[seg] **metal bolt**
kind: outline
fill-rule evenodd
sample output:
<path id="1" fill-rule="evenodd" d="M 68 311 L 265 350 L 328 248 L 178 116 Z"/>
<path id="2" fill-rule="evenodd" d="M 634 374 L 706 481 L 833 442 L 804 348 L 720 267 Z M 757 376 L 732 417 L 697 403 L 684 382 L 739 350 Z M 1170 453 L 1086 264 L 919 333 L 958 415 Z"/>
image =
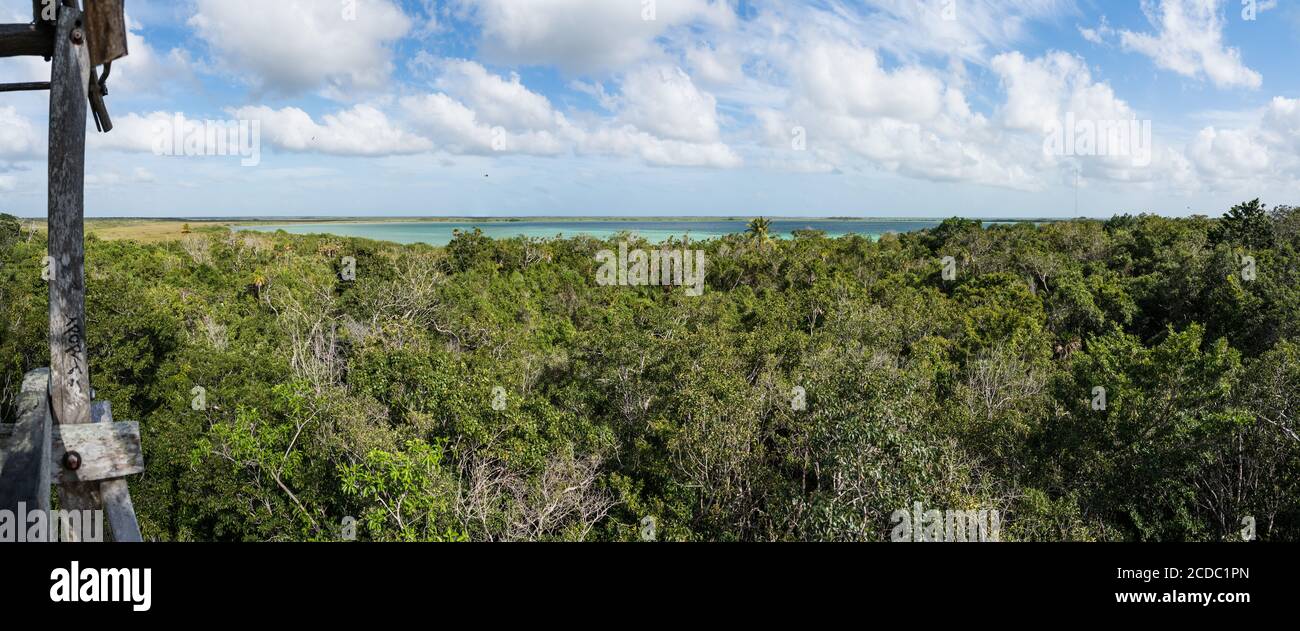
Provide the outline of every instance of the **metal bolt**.
<path id="1" fill-rule="evenodd" d="M 74 44 L 79 45 L 83 43 L 84 39 L 83 31 L 80 29 L 74 29 L 71 33 L 71 40 Z"/>
<path id="2" fill-rule="evenodd" d="M 82 463 L 82 459 L 79 453 L 75 451 L 69 451 L 64 454 L 63 463 L 68 470 L 75 471 L 79 469 Z"/>

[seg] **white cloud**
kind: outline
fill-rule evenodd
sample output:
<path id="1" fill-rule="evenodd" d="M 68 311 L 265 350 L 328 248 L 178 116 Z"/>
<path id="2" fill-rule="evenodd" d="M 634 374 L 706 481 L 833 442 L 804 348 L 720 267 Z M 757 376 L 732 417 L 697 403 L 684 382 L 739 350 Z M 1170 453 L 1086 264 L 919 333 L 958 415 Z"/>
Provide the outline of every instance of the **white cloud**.
<path id="1" fill-rule="evenodd" d="M 319 153 L 344 156 L 384 156 L 419 153 L 431 149 L 432 145 L 425 139 L 409 133 L 392 124 L 384 113 L 370 105 L 357 105 L 351 108 L 323 116 L 319 124 L 303 110 L 291 107 L 276 110 L 263 106 L 238 108 L 233 113 L 239 120 L 261 120 L 261 134 L 275 147 L 286 151 Z"/>
<path id="2" fill-rule="evenodd" d="M 114 116 L 114 130 L 107 134 L 90 134 L 87 139 L 88 147 L 93 151 L 110 150 L 129 152 L 150 153 L 154 151 L 155 139 L 171 128 L 178 113 L 156 111 L 143 115 L 132 112 L 119 116 Z"/>
<path id="3" fill-rule="evenodd" d="M 1098 26 L 1095 28 L 1078 27 L 1081 36 L 1086 40 L 1092 43 L 1100 45 L 1104 45 L 1107 39 L 1111 38 L 1115 34 L 1115 30 L 1109 25 L 1106 16 L 1103 15 Z"/>
<path id="4" fill-rule="evenodd" d="M 1236 87 L 1259 88 L 1262 84 L 1262 75 L 1244 65 L 1239 49 L 1224 46 L 1223 37 L 1224 22 L 1219 12 L 1220 0 L 1160 0 L 1158 6 L 1151 0 L 1143 0 L 1142 7 L 1148 19 L 1159 31 L 1155 34 L 1120 31 L 1121 42 L 1124 48 L 1150 57 L 1158 67 L 1192 78 L 1206 77 L 1218 88 Z"/>
<path id="5" fill-rule="evenodd" d="M 638 157 L 651 165 L 660 166 L 678 166 L 724 168 L 734 168 L 743 165 L 743 160 L 735 151 L 721 142 L 697 143 L 661 138 L 628 126 L 603 127 L 591 132 L 577 131 L 579 149 L 585 153 Z"/>
<path id="6" fill-rule="evenodd" d="M 21 115 L 14 107 L 6 106 L 0 106 L 0 163 L 12 160 L 32 159 L 43 154 L 46 141 L 30 121 Z"/>
<path id="7" fill-rule="evenodd" d="M 648 66 L 630 72 L 622 79 L 621 94 L 617 101 L 620 107 L 619 119 L 648 133 L 667 139 L 701 143 L 717 142 L 720 136 L 717 115 L 717 101 L 713 96 L 698 89 L 688 75 L 679 68 L 666 66 Z"/>
<path id="8" fill-rule="evenodd" d="M 423 68 L 440 73 L 433 84 L 443 92 L 403 97 L 400 106 L 409 125 L 442 150 L 455 154 L 502 155 L 514 153 L 544 156 L 553 156 L 567 151 L 568 147 L 562 137 L 568 124 L 564 116 L 555 111 L 549 100 L 524 86 L 518 74 L 512 74 L 508 79 L 490 72 L 477 62 L 465 60 L 438 60 L 426 55 L 420 63 Z"/>
<path id="9" fill-rule="evenodd" d="M 339 3 L 314 0 L 196 0 L 197 12 L 188 22 L 232 73 L 251 73 L 253 86 L 265 91 L 291 95 L 320 89 L 337 98 L 357 89 L 372 90 L 383 87 L 393 68 L 390 43 L 403 37 L 411 28 L 413 22 L 390 0 L 357 0 L 354 21 L 346 20 Z"/>
<path id="10" fill-rule="evenodd" d="M 1265 108 L 1252 114 L 1253 121 L 1243 127 L 1231 128 L 1204 127 L 1186 148 L 1187 156 L 1203 180 L 1218 188 L 1224 188 L 1270 182 L 1293 187 L 1300 181 L 1300 99 L 1276 97 Z"/>
<path id="11" fill-rule="evenodd" d="M 111 92 L 138 96 L 144 94 L 163 94 L 176 89 L 178 83 L 192 81 L 192 63 L 186 50 L 175 48 L 164 54 L 159 53 L 144 38 L 141 25 L 128 15 L 128 56 L 115 61 L 108 81 Z"/>
<path id="12" fill-rule="evenodd" d="M 1000 110 L 1003 121 L 1009 128 L 1040 133 L 1048 123 L 1061 121 L 1067 112 L 1071 112 L 1079 119 L 1104 120 L 1130 120 L 1137 116 L 1127 103 L 1117 97 L 1109 85 L 1094 81 L 1087 66 L 1081 57 L 1058 51 L 1052 51 L 1039 58 L 1027 59 L 1018 52 L 1001 54 L 993 59 L 990 67 L 1000 77 L 1007 96 Z"/>
<path id="13" fill-rule="evenodd" d="M 1270 144 L 1281 146 L 1290 145 L 1300 152 L 1300 99 L 1290 99 L 1282 97 L 1275 97 L 1267 107 L 1261 123 L 1262 132 Z"/>
<path id="14" fill-rule="evenodd" d="M 735 85 L 744 81 L 743 60 L 739 52 L 728 47 L 719 48 L 700 41 L 686 50 L 685 57 L 695 77 L 705 84 L 724 85 Z"/>
<path id="15" fill-rule="evenodd" d="M 433 147 L 427 140 L 404 130 L 390 121 L 384 113 L 375 107 L 365 104 L 322 116 L 319 123 L 303 110 L 295 107 L 276 109 L 264 106 L 247 106 L 232 110 L 230 115 L 242 121 L 259 121 L 260 137 L 272 146 L 285 151 L 344 156 L 381 156 L 411 154 L 429 151 Z M 204 123 L 203 119 L 165 111 L 158 111 L 146 114 L 129 113 L 116 119 L 113 133 L 91 135 L 88 140 L 92 149 L 144 153 L 153 153 L 158 139 L 174 137 L 177 116 L 182 116 L 185 127 L 182 135 L 188 135 Z"/>
<path id="16" fill-rule="evenodd" d="M 657 0 L 652 3 L 632 0 L 460 0 L 461 4 L 471 9 L 482 27 L 483 49 L 489 58 L 499 62 L 518 65 L 556 65 L 571 71 L 591 71 L 623 68 L 659 53 L 655 40 L 671 29 L 698 22 L 719 25 L 731 24 L 735 16 L 724 0 Z M 653 6 L 653 19 L 644 11 Z"/>
<path id="17" fill-rule="evenodd" d="M 786 103 L 754 109 L 761 130 L 760 139 L 769 152 L 758 163 L 800 171 L 850 170 L 866 172 L 880 170 L 932 181 L 967 181 L 1019 189 L 1037 189 L 1043 184 L 1021 164 L 1024 154 L 1033 155 L 1032 145 L 1002 141 L 996 128 L 984 116 L 972 112 L 956 77 L 947 82 L 935 71 L 917 63 L 905 63 L 886 69 L 875 49 L 856 43 L 854 33 L 838 33 L 832 28 L 808 28 L 789 35 L 779 51 L 768 57 L 774 61 L 773 75 L 790 78 Z"/>
<path id="18" fill-rule="evenodd" d="M 139 183 L 153 183 L 156 181 L 156 177 L 152 172 L 145 168 L 141 167 L 136 167 L 132 173 L 132 180 Z"/>
<path id="19" fill-rule="evenodd" d="M 476 112 L 477 118 L 488 125 L 530 129 L 547 128 L 555 124 L 556 114 L 547 98 L 524 87 L 518 74 L 512 74 L 509 80 L 493 74 L 476 62 L 464 60 L 449 60 L 443 64 L 443 72 L 436 82 L 436 86 L 444 92 L 464 102 Z"/>
<path id="20" fill-rule="evenodd" d="M 476 62 L 457 60 L 434 63 L 427 60 L 425 64 L 442 68 L 435 85 L 444 92 L 404 97 L 399 104 L 411 126 L 448 153 L 488 155 L 519 154 L 553 156 L 571 152 L 632 158 L 657 166 L 736 167 L 743 162 L 737 153 L 720 141 L 715 99 L 695 87 L 689 76 L 676 67 L 644 66 L 624 77 L 620 95 L 602 98 L 616 113 L 612 119 L 586 115 L 580 124 L 554 109 L 549 100 L 525 87 L 516 74 L 507 79 L 491 73 Z M 586 86 L 593 94 L 604 94 L 602 85 Z"/>
<path id="21" fill-rule="evenodd" d="M 969 61 L 984 62 L 993 51 L 1006 50 L 1029 36 L 1030 27 L 1034 22 L 1051 20 L 1072 12 L 1075 4 L 1069 0 L 1016 0 L 1012 2 L 998 2 L 957 0 L 951 5 L 949 0 L 860 0 L 869 11 L 858 13 L 837 2 L 829 3 L 829 11 L 802 16 L 801 21 L 810 21 L 831 32 L 870 43 L 875 48 L 911 58 L 920 53 L 957 57 Z M 949 5 L 955 9 L 954 19 L 944 19 Z"/>
<path id="22" fill-rule="evenodd" d="M 820 108 L 842 114 L 867 117 L 882 116 L 914 121 L 931 119 L 942 109 L 943 83 L 930 71 L 919 66 L 906 66 L 890 72 L 883 69 L 874 51 L 868 48 L 837 42 L 818 41 L 808 46 L 795 62 L 793 72 L 804 96 Z"/>
<path id="23" fill-rule="evenodd" d="M 1256 134 L 1248 130 L 1217 130 L 1211 126 L 1202 130 L 1188 148 L 1187 152 L 1188 156 L 1206 179 L 1214 181 L 1240 179 L 1250 179 L 1263 175 L 1270 165 L 1270 158 L 1268 150 L 1258 139 Z"/>
<path id="24" fill-rule="evenodd" d="M 1176 150 L 1159 142 L 1153 121 L 1144 119 L 1106 83 L 1094 80 L 1088 67 L 1080 56 L 1052 50 L 1040 58 L 1028 59 L 1018 52 L 1000 54 L 992 60 L 991 67 L 999 77 L 1008 97 L 998 110 L 1000 121 L 1007 129 L 1021 132 L 1034 141 L 1041 158 L 1037 164 L 1027 159 L 1021 162 L 1051 180 L 1073 182 L 1076 175 L 1089 179 L 1121 183 L 1163 183 L 1189 187 L 1196 186 L 1191 168 L 1186 158 Z M 1137 125 L 1138 137 L 1123 136 L 1133 145 L 1109 148 L 1099 155 L 1061 155 L 1045 153 L 1048 129 L 1078 136 L 1079 130 L 1066 127 L 1072 121 L 1098 129 L 1104 124 Z M 1143 128 L 1152 129 L 1148 139 Z"/>
<path id="25" fill-rule="evenodd" d="M 511 130 L 485 122 L 475 110 L 445 94 L 437 93 L 401 99 L 401 106 L 413 126 L 442 149 L 454 153 L 486 155 L 516 153 L 539 155 L 554 155 L 564 151 L 564 144 L 550 130 Z"/>

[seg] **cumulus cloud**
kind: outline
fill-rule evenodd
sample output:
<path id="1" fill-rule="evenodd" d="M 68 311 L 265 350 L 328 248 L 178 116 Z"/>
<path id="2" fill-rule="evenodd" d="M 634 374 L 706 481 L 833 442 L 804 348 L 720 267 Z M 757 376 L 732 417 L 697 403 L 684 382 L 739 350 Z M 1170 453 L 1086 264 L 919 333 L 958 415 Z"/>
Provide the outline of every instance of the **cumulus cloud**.
<path id="1" fill-rule="evenodd" d="M 144 38 L 141 25 L 127 15 L 129 55 L 114 62 L 109 82 L 113 92 L 138 96 L 144 94 L 160 94 L 176 88 L 178 83 L 191 81 L 193 77 L 192 62 L 188 52 L 180 48 L 174 48 L 164 53 L 158 51 Z"/>
<path id="2" fill-rule="evenodd" d="M 517 73 L 512 73 L 508 79 L 491 73 L 478 63 L 466 60 L 449 60 L 442 64 L 442 73 L 434 84 L 445 93 L 464 102 L 475 111 L 478 119 L 491 126 L 503 126 L 511 128 L 538 129 L 549 127 L 556 123 L 556 114 L 547 98 L 526 88 Z"/>
<path id="3" fill-rule="evenodd" d="M 1211 126 L 1202 130 L 1188 148 L 1187 154 L 1206 179 L 1216 181 L 1254 178 L 1262 175 L 1269 166 L 1270 160 L 1268 149 L 1258 140 L 1258 135 L 1249 130 L 1217 130 Z"/>
<path id="4" fill-rule="evenodd" d="M 433 148 L 428 140 L 406 131 L 391 121 L 380 109 L 362 104 L 320 117 L 319 123 L 307 112 L 295 107 L 276 109 L 264 106 L 247 106 L 233 109 L 230 113 L 236 120 L 218 122 L 228 126 L 233 123 L 257 121 L 261 140 L 282 151 L 344 156 L 379 156 L 413 154 Z M 180 136 L 188 138 L 208 122 L 204 119 L 176 112 L 156 111 L 147 114 L 129 113 L 115 118 L 115 127 L 112 133 L 90 135 L 88 141 L 93 149 L 145 153 L 154 153 L 163 141 L 168 141 L 176 135 L 178 119 L 184 127 Z"/>
<path id="5" fill-rule="evenodd" d="M 503 63 L 521 65 L 556 65 L 571 71 L 585 72 L 623 68 L 659 53 L 655 40 L 671 29 L 699 22 L 726 25 L 735 20 L 727 1 L 719 0 L 658 0 L 654 2 L 597 0 L 459 0 L 460 4 L 470 9 L 482 28 L 482 47 L 490 59 Z"/>
<path id="6" fill-rule="evenodd" d="M 1162 0 L 1157 4 L 1151 0 L 1143 0 L 1142 7 L 1152 25 L 1158 29 L 1156 33 L 1138 33 L 1125 30 L 1119 32 L 1123 48 L 1149 56 L 1158 67 L 1190 78 L 1208 78 L 1217 88 L 1237 87 L 1258 88 L 1262 85 L 1262 75 L 1244 65 L 1239 49 L 1226 46 L 1223 40 L 1224 21 L 1219 11 L 1221 0 Z"/>
<path id="7" fill-rule="evenodd" d="M 1300 181 L 1300 99 L 1276 97 L 1261 111 L 1255 113 L 1249 124 L 1238 128 L 1218 128 L 1211 126 L 1203 128 L 1186 148 L 1187 157 L 1203 181 L 1216 188 L 1229 188 L 1261 182 L 1283 183 L 1293 186 Z"/>
<path id="8" fill-rule="evenodd" d="M 904 120 L 927 120 L 937 115 L 942 107 L 943 83 L 930 71 L 919 66 L 906 66 L 893 71 L 884 71 L 873 49 L 846 43 L 819 41 L 806 48 L 795 63 L 794 73 L 804 96 L 820 108 L 842 114 L 857 116 L 881 116 Z"/>
<path id="9" fill-rule="evenodd" d="M 775 68 L 779 76 L 790 77 L 786 100 L 777 107 L 760 107 L 755 110 L 761 144 L 768 152 L 759 163 L 800 171 L 881 170 L 933 181 L 967 181 L 1019 189 L 1037 189 L 1043 184 L 1017 162 L 1019 153 L 1029 153 L 1029 145 L 1004 143 L 987 117 L 972 111 L 957 80 L 946 80 L 937 72 L 918 63 L 906 63 L 887 69 L 874 49 L 832 29 L 816 28 L 791 34 L 783 55 L 772 56 L 782 64 Z"/>
<path id="10" fill-rule="evenodd" d="M 393 124 L 383 112 L 369 105 L 357 105 L 349 109 L 322 116 L 319 123 L 301 109 L 288 107 L 277 110 L 263 106 L 237 108 L 233 113 L 240 120 L 259 120 L 262 136 L 278 149 L 296 152 L 311 152 L 344 156 L 382 156 L 419 153 L 430 149 L 431 145 L 427 140 L 407 132 Z"/>
<path id="11" fill-rule="evenodd" d="M 743 165 L 743 159 L 730 147 L 720 142 L 697 143 L 661 138 L 628 125 L 603 127 L 590 131 L 574 130 L 580 151 L 587 153 L 639 158 L 652 165 L 665 167 L 674 166 L 733 168 Z"/>
<path id="12" fill-rule="evenodd" d="M 443 93 L 402 98 L 401 105 L 407 117 L 418 130 L 440 148 L 451 153 L 485 155 L 515 153 L 539 155 L 556 155 L 564 150 L 564 144 L 548 129 L 510 129 L 489 123 L 474 109 Z M 503 118 L 510 117 L 503 112 L 498 112 Z"/>
<path id="13" fill-rule="evenodd" d="M 577 122 L 557 111 L 549 100 L 523 85 L 517 73 L 504 77 L 492 73 L 475 61 L 450 60 L 434 63 L 427 60 L 424 65 L 438 67 L 440 74 L 433 83 L 441 92 L 403 97 L 399 104 L 411 126 L 445 152 L 486 155 L 523 154 L 545 156 L 565 154 L 602 155 L 638 159 L 656 166 L 736 167 L 743 163 L 739 155 L 721 141 L 715 99 L 697 88 L 687 73 L 676 67 L 650 65 L 638 68 L 623 77 L 619 95 L 603 97 L 606 105 L 615 110 L 611 117 L 586 116 Z M 589 87 L 603 96 L 604 88 L 598 84 Z"/>
<path id="14" fill-rule="evenodd" d="M 93 150 L 111 150 L 127 152 L 153 152 L 156 138 L 172 125 L 179 113 L 162 111 L 156 111 L 142 115 L 133 112 L 122 115 L 115 115 L 113 119 L 114 125 L 113 132 L 106 134 L 92 134 L 87 137 L 87 146 Z"/>
<path id="15" fill-rule="evenodd" d="M 730 47 L 718 47 L 703 43 L 697 43 L 685 50 L 685 57 L 695 77 L 703 83 L 724 86 L 739 84 L 746 80 L 743 65 L 744 61 L 740 52 Z"/>
<path id="16" fill-rule="evenodd" d="M 993 59 L 990 67 L 999 76 L 1006 91 L 1006 100 L 1000 109 L 1005 125 L 1013 129 L 1041 132 L 1048 123 L 1062 121 L 1066 112 L 1072 112 L 1076 118 L 1094 120 L 1127 120 L 1135 118 L 1136 114 L 1128 104 L 1117 97 L 1110 85 L 1094 81 L 1086 64 L 1081 57 L 1058 51 L 1052 51 L 1039 58 L 1028 59 L 1018 52 L 1001 54 Z"/>
<path id="17" fill-rule="evenodd" d="M 1048 178 L 1054 171 L 1058 181 L 1072 181 L 1076 176 L 1119 183 L 1147 183 L 1162 182 L 1184 186 L 1194 186 L 1191 169 L 1185 157 L 1156 136 L 1153 121 L 1144 119 L 1106 83 L 1095 80 L 1081 56 L 1052 50 L 1038 58 L 1027 58 L 1018 52 L 1001 54 L 993 59 L 990 66 L 999 77 L 1006 93 L 1006 99 L 999 109 L 1000 122 L 1009 130 L 1021 132 L 1037 141 L 1041 159 L 1035 166 Z M 1065 135 L 1072 136 L 1072 146 L 1081 133 L 1087 136 L 1096 155 L 1089 154 L 1090 149 L 1063 152 L 1049 151 L 1049 142 L 1056 138 L 1063 146 Z"/>
<path id="18" fill-rule="evenodd" d="M 710 143 L 716 142 L 720 136 L 716 98 L 697 88 L 689 75 L 679 68 L 668 66 L 648 66 L 628 73 L 623 79 L 620 96 L 617 101 L 621 107 L 619 116 L 622 121 L 651 134 L 664 138 L 689 142 Z"/>
<path id="19" fill-rule="evenodd" d="M 411 21 L 392 0 L 358 0 L 353 20 L 348 19 L 338 3 L 312 0 L 195 0 L 197 11 L 188 23 L 222 63 L 234 74 L 241 76 L 247 73 L 252 84 L 260 90 L 279 94 L 292 95 L 319 90 L 338 98 L 355 89 L 369 90 L 378 89 L 386 83 L 393 68 L 391 43 L 403 37 L 413 27 Z"/>
<path id="20" fill-rule="evenodd" d="M 38 133 L 34 125 L 13 107 L 9 106 L 0 106 L 0 162 L 30 159 L 43 155 L 46 142 L 43 134 Z"/>

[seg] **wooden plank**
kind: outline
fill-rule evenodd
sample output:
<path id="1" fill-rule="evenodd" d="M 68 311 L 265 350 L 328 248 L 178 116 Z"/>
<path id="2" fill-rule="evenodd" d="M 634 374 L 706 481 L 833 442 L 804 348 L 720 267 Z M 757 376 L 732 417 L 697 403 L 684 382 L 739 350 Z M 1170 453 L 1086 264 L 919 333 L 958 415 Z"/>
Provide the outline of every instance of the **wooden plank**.
<path id="1" fill-rule="evenodd" d="M 104 480 L 99 486 L 105 512 L 109 522 L 113 540 L 117 542 L 142 542 L 142 538 L 129 491 L 128 483 L 124 478 Z M 94 423 L 113 425 L 111 406 L 108 401 L 99 401 L 92 404 L 92 416 Z M 137 429 L 137 445 L 138 449 L 138 427 Z"/>
<path id="2" fill-rule="evenodd" d="M 50 508 L 50 439 L 52 423 L 48 405 L 48 369 L 30 372 L 25 378 L 19 398 L 19 418 L 11 433 L 0 446 L 0 509 L 16 511 L 21 502 L 28 511 L 43 510 L 48 512 Z"/>
<path id="3" fill-rule="evenodd" d="M 90 390 L 85 336 L 84 295 L 84 229 L 83 225 L 85 136 L 90 66 L 84 33 L 77 25 L 84 19 L 78 8 L 63 6 L 58 15 L 52 69 L 49 127 L 49 190 L 48 233 L 49 251 L 55 262 L 55 273 L 50 285 L 51 410 L 55 421 L 62 426 L 90 423 Z M 58 485 L 60 508 L 67 510 L 94 510 L 102 508 L 98 482 L 78 482 Z"/>
<path id="4" fill-rule="evenodd" d="M 50 82 L 21 82 L 19 83 L 4 83 L 0 84 L 0 92 L 40 91 L 50 90 Z"/>
<path id="5" fill-rule="evenodd" d="M 88 0 L 86 7 L 87 31 L 90 53 L 91 66 L 96 67 L 113 61 L 127 55 L 127 30 L 124 17 L 124 0 Z"/>
<path id="6" fill-rule="evenodd" d="M 100 488 L 104 509 L 110 525 L 113 541 L 121 543 L 137 543 L 143 541 L 130 495 L 127 480 L 119 478 L 102 482 Z"/>
<path id="7" fill-rule="evenodd" d="M 144 462 L 140 446 L 140 436 L 138 423 L 131 422 L 113 423 L 95 423 L 81 425 L 69 425 L 54 428 L 50 459 L 56 466 L 53 482 L 58 483 L 99 481 L 142 473 L 144 469 Z M 80 461 L 79 469 L 72 470 L 63 465 L 65 455 L 68 450 L 78 454 Z"/>
<path id="8" fill-rule="evenodd" d="M 53 55 L 53 30 L 32 24 L 0 24 L 0 57 L 33 56 L 39 56 L 48 58 Z"/>

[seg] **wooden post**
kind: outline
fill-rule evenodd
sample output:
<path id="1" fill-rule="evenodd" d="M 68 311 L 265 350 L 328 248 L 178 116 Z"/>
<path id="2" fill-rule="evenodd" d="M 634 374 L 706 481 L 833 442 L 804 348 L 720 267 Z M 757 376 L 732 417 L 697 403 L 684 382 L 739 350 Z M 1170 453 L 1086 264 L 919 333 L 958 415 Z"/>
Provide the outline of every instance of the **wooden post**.
<path id="1" fill-rule="evenodd" d="M 21 502 L 29 512 L 41 510 L 48 512 L 50 507 L 51 459 L 51 444 L 52 428 L 48 400 L 49 370 L 43 369 L 30 372 L 24 379 L 19 400 L 19 415 L 17 425 L 4 427 L 6 431 L 0 434 L 0 509 L 16 511 Z"/>
<path id="2" fill-rule="evenodd" d="M 83 224 L 85 136 L 90 68 L 82 11 L 65 5 L 59 10 L 54 40 L 49 119 L 49 189 L 48 230 L 49 252 L 54 261 L 54 275 L 50 282 L 49 316 L 51 363 L 51 408 L 55 422 L 63 426 L 91 423 L 90 405 L 91 401 L 85 333 L 84 293 L 85 285 Z M 60 507 L 66 510 L 92 510 L 101 508 L 98 482 L 77 482 L 59 485 Z"/>

